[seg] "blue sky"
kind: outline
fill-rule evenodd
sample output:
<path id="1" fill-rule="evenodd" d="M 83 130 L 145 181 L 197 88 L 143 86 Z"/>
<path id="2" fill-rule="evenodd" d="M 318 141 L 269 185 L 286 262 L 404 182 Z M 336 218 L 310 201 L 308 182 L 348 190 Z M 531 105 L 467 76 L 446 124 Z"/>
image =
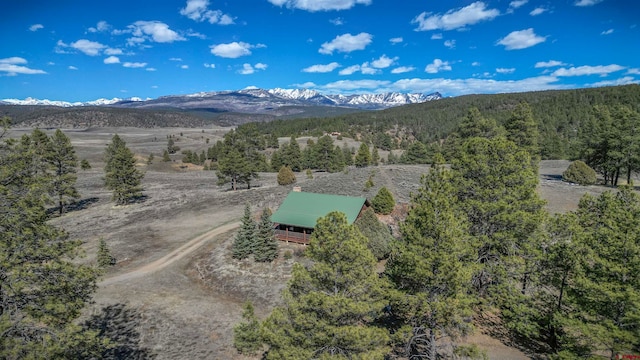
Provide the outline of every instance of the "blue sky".
<path id="1" fill-rule="evenodd" d="M 483 1 L 381 0 L 131 0 L 125 1 L 11 0 L 3 2 L 0 25 L 0 99 L 29 97 L 65 101 L 87 101 L 102 98 L 156 98 L 160 96 L 248 88 L 307 88 L 326 93 L 439 92 L 446 96 L 602 86 L 640 82 L 640 2 L 633 0 L 490 0 Z"/>

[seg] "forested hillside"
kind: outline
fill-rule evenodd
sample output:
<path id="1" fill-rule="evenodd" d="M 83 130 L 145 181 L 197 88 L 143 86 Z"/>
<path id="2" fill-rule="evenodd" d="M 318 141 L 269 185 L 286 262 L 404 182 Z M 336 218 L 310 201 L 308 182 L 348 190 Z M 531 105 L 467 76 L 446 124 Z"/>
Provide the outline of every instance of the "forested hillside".
<path id="1" fill-rule="evenodd" d="M 543 158 L 563 158 L 577 156 L 576 144 L 580 128 L 592 115 L 593 107 L 597 105 L 625 105 L 640 111 L 640 86 L 636 85 L 582 89 L 485 95 L 469 95 L 410 105 L 374 112 L 366 112 L 321 119 L 278 120 L 257 125 L 260 132 L 286 136 L 337 131 L 370 136 L 383 132 L 394 134 L 399 141 L 416 139 L 427 144 L 444 139 L 450 134 L 466 115 L 470 108 L 477 108 L 484 117 L 494 119 L 500 126 L 507 120 L 518 103 L 527 102 L 531 107 L 533 115 L 539 126 L 541 149 Z"/>

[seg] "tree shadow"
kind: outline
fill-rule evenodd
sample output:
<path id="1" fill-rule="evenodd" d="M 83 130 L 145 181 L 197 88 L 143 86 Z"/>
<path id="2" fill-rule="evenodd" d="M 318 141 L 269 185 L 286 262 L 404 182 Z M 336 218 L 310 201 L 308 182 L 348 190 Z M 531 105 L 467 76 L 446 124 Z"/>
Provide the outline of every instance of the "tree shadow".
<path id="1" fill-rule="evenodd" d="M 95 203 L 99 202 L 99 197 L 89 197 L 91 198 L 82 199 L 72 203 L 65 206 L 63 214 L 69 213 L 77 211 L 84 210 L 88 208 Z M 46 210 L 49 217 L 55 216 L 59 214 L 60 207 L 56 206 L 56 207 L 49 208 Z"/>
<path id="2" fill-rule="evenodd" d="M 547 180 L 562 181 L 562 175 L 552 174 L 541 174 L 541 176 L 543 180 Z"/>
<path id="3" fill-rule="evenodd" d="M 104 339 L 109 341 L 109 346 L 105 349 L 101 355 L 101 359 L 117 360 L 124 359 L 132 359 L 136 360 L 151 359 L 155 358 L 155 354 L 152 353 L 150 349 L 145 348 L 140 345 L 140 334 L 137 329 L 140 327 L 141 315 L 139 310 L 130 308 L 121 303 L 116 303 L 102 308 L 99 313 L 93 315 L 83 323 L 83 329 L 96 331 L 98 339 Z"/>
<path id="4" fill-rule="evenodd" d="M 548 349 L 545 344 L 537 340 L 520 336 L 507 328 L 503 323 L 499 316 L 481 311 L 475 316 L 475 323 L 480 325 L 482 332 L 498 340 L 505 345 L 519 350 L 526 354 L 530 359 L 539 360 L 547 359 Z"/>

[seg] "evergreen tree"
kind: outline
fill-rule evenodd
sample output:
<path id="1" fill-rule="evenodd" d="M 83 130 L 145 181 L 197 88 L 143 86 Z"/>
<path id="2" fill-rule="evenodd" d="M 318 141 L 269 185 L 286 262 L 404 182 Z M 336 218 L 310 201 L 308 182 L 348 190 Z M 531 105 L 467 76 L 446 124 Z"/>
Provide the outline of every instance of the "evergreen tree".
<path id="1" fill-rule="evenodd" d="M 230 149 L 226 155 L 220 157 L 217 174 L 218 178 L 218 184 L 222 185 L 230 182 L 232 190 L 237 190 L 239 183 L 246 183 L 248 188 L 250 188 L 251 179 L 259 177 L 255 169 L 244 155 L 235 149 Z"/>
<path id="2" fill-rule="evenodd" d="M 525 268 L 525 260 L 536 247 L 533 236 L 544 218 L 543 203 L 535 192 L 538 181 L 537 168 L 533 167 L 528 153 L 502 137 L 490 139 L 476 137 L 468 140 L 464 143 L 452 165 L 459 203 L 469 222 L 470 234 L 475 237 L 478 246 L 477 261 L 481 266 L 474 276 L 474 284 L 481 296 L 486 296 L 488 291 L 493 291 L 493 295 L 513 293 L 516 281 L 523 281 L 526 289 Z"/>
<path id="3" fill-rule="evenodd" d="M 539 136 L 538 125 L 536 121 L 533 117 L 533 114 L 530 105 L 526 102 L 522 102 L 517 105 L 505 124 L 504 125 L 508 139 L 515 143 L 519 147 L 527 151 L 531 158 L 534 166 L 537 166 L 540 160 L 540 149 L 538 143 Z"/>
<path id="4" fill-rule="evenodd" d="M 282 161 L 283 165 L 289 166 L 293 171 L 297 172 L 301 171 L 302 167 L 302 154 L 299 143 L 293 135 L 289 142 L 283 149 L 282 157 Z"/>
<path id="5" fill-rule="evenodd" d="M 97 262 L 99 267 L 104 269 L 110 266 L 115 265 L 116 260 L 111 254 L 111 252 L 105 240 L 101 237 L 99 244 L 97 255 Z"/>
<path id="6" fill-rule="evenodd" d="M 345 166 L 350 166 L 354 164 L 352 150 L 348 147 L 346 143 L 344 143 L 342 149 L 343 160 L 345 164 Z"/>
<path id="7" fill-rule="evenodd" d="M 167 152 L 170 154 L 174 154 L 181 149 L 179 148 L 181 147 L 176 146 L 174 141 L 173 138 L 170 137 L 168 140 L 167 148 Z"/>
<path id="8" fill-rule="evenodd" d="M 163 162 L 170 162 L 171 160 L 171 159 L 167 150 L 165 149 L 163 152 Z"/>
<path id="9" fill-rule="evenodd" d="M 390 214 L 393 210 L 395 206 L 395 201 L 390 191 L 385 187 L 381 187 L 380 189 L 372 201 L 372 206 L 377 213 L 386 215 Z"/>
<path id="10" fill-rule="evenodd" d="M 145 175 L 135 167 L 136 161 L 133 154 L 124 141 L 116 134 L 112 139 L 112 141 L 108 146 L 105 155 L 106 162 L 105 165 L 105 184 L 107 188 L 113 191 L 112 199 L 119 205 L 127 204 L 137 200 L 142 196 L 142 189 L 141 180 Z"/>
<path id="11" fill-rule="evenodd" d="M 234 327 L 233 331 L 234 333 L 234 338 L 233 343 L 238 352 L 244 354 L 252 355 L 262 348 L 262 341 L 260 331 L 260 323 L 258 319 L 255 315 L 253 306 L 250 302 L 246 302 L 243 307 L 243 315 L 242 313 L 243 322 Z"/>
<path id="12" fill-rule="evenodd" d="M 273 225 L 271 221 L 271 210 L 267 208 L 263 210 L 260 221 L 258 224 L 255 241 L 254 258 L 256 262 L 271 262 L 278 257 L 278 241 L 275 236 Z"/>
<path id="13" fill-rule="evenodd" d="M 44 173 L 37 171 L 33 161 L 40 156 L 37 144 L 24 138 L 20 141 L 3 140 L 0 144 L 0 264 L 0 358 L 6 359 L 65 358 L 78 358 L 80 353 L 86 358 L 97 357 L 104 344 L 96 340 L 95 333 L 84 331 L 74 324 L 84 306 L 89 302 L 96 287 L 97 271 L 89 266 L 80 264 L 76 257 L 82 245 L 80 240 L 70 240 L 67 233 L 49 223 L 45 208 L 45 202 L 51 179 Z"/>
<path id="14" fill-rule="evenodd" d="M 244 214 L 241 227 L 235 237 L 232 249 L 232 257 L 241 260 L 246 258 L 253 254 L 255 249 L 254 249 L 256 237 L 256 224 L 252 217 L 249 204 L 245 204 Z"/>
<path id="15" fill-rule="evenodd" d="M 355 222 L 355 224 L 363 235 L 368 239 L 368 247 L 376 258 L 380 260 L 386 257 L 390 251 L 390 244 L 393 238 L 389 228 L 384 224 L 378 220 L 372 208 L 367 208 Z"/>
<path id="16" fill-rule="evenodd" d="M 279 171 L 277 177 L 277 181 L 279 185 L 288 185 L 292 184 L 296 182 L 296 178 L 294 173 L 293 172 L 290 168 L 286 166 L 282 166 Z"/>
<path id="17" fill-rule="evenodd" d="M 348 225 L 345 214 L 333 212 L 319 219 L 306 252 L 313 263 L 306 268 L 296 263 L 288 286 L 283 295 L 283 305 L 274 309 L 272 313 L 263 323 L 263 340 L 269 347 L 265 359 L 303 359 L 335 357 L 341 359 L 381 359 L 390 351 L 388 330 L 374 325 L 387 303 L 385 298 L 388 286 L 385 280 L 375 273 L 375 258 L 367 248 L 367 239 L 352 225 Z"/>
<path id="18" fill-rule="evenodd" d="M 87 170 L 91 169 L 91 166 L 87 159 L 82 159 L 81 163 L 80 161 L 80 166 L 82 170 Z"/>
<path id="19" fill-rule="evenodd" d="M 411 209 L 405 221 L 401 226 L 402 238 L 394 244 L 385 272 L 401 293 L 392 301 L 392 308 L 403 324 L 398 333 L 402 339 L 399 352 L 409 358 L 421 358 L 434 359 L 452 356 L 446 347 L 440 346 L 444 343 L 455 344 L 459 337 L 467 335 L 472 329 L 471 321 L 473 300 L 468 294 L 471 277 L 470 267 L 474 260 L 471 239 L 468 234 L 467 223 L 456 205 L 456 190 L 452 183 L 452 173 L 440 167 L 435 167 L 421 179 L 420 191 L 412 196 Z"/>
<path id="20" fill-rule="evenodd" d="M 80 198 L 80 196 L 75 186 L 77 180 L 76 171 L 78 163 L 74 148 L 71 144 L 70 139 L 58 128 L 51 139 L 51 155 L 50 160 L 53 171 L 52 182 L 52 192 L 57 201 L 59 209 L 59 214 L 62 215 L 64 211 L 64 206 Z"/>
<path id="21" fill-rule="evenodd" d="M 429 151 L 426 145 L 419 141 L 414 141 L 408 148 L 400 157 L 400 162 L 404 164 L 427 164 L 431 161 Z"/>
<path id="22" fill-rule="evenodd" d="M 356 167 L 366 167 L 370 165 L 371 163 L 371 154 L 369 148 L 367 144 L 363 142 L 364 143 L 361 143 L 360 147 L 355 157 L 354 163 Z"/>
<path id="23" fill-rule="evenodd" d="M 377 147 L 374 145 L 371 151 L 371 165 L 377 166 L 379 164 L 380 160 L 380 158 Z"/>
<path id="24" fill-rule="evenodd" d="M 585 343 L 593 353 L 605 352 L 613 359 L 616 354 L 633 352 L 640 348 L 640 231 L 640 196 L 628 187 L 624 187 L 616 194 L 607 191 L 597 198 L 586 195 L 580 201 L 577 212 L 580 225 L 586 230 L 585 244 L 590 251 L 588 255 L 580 258 L 580 266 L 583 270 L 580 277 L 576 280 L 573 297 L 581 311 L 571 318 L 583 324 L 580 328 Z"/>

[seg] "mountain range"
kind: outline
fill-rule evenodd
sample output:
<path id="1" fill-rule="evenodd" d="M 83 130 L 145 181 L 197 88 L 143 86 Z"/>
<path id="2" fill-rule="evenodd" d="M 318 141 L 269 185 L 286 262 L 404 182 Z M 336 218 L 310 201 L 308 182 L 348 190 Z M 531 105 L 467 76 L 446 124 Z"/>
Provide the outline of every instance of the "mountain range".
<path id="1" fill-rule="evenodd" d="M 441 99 L 441 94 L 437 92 L 429 94 L 407 93 L 397 93 L 361 94 L 345 95 L 323 94 L 314 90 L 294 89 L 261 89 L 254 88 L 235 91 L 202 92 L 185 95 L 173 95 L 160 97 L 156 99 L 144 99 L 136 98 L 122 99 L 118 98 L 110 99 L 102 99 L 86 102 L 70 102 L 46 100 L 41 100 L 30 98 L 24 100 L 12 99 L 0 100 L 1 105 L 37 105 L 63 107 L 76 107 L 99 106 L 123 108 L 152 109 L 169 109 L 194 110 L 212 112 L 233 112 L 249 114 L 291 115 L 296 112 L 302 112 L 301 107 L 341 107 L 354 109 L 371 110 L 383 109 L 397 106 Z"/>

